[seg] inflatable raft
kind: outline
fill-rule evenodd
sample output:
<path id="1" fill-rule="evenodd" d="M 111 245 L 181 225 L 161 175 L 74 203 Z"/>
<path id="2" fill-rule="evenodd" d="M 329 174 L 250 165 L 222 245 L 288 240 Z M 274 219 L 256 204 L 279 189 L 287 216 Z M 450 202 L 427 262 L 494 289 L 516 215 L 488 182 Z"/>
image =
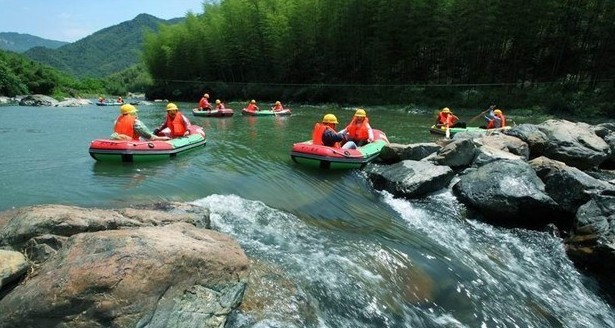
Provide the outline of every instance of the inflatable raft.
<path id="1" fill-rule="evenodd" d="M 233 109 L 228 108 L 220 109 L 205 110 L 201 110 L 198 108 L 193 108 L 192 112 L 194 116 L 211 117 L 228 117 L 233 116 L 234 112 Z"/>
<path id="2" fill-rule="evenodd" d="M 284 109 L 277 111 L 272 110 L 268 110 L 250 111 L 245 108 L 242 109 L 242 113 L 243 115 L 256 116 L 287 116 L 292 114 L 291 110 L 289 109 Z"/>
<path id="3" fill-rule="evenodd" d="M 488 135 L 496 132 L 500 132 L 505 131 L 511 128 L 510 126 L 506 126 L 502 128 L 489 129 L 485 129 L 478 127 L 454 128 L 448 128 L 450 137 L 453 137 L 456 133 L 465 132 L 476 132 Z M 447 135 L 446 130 L 447 130 L 445 126 L 439 127 L 435 125 L 430 126 L 430 131 L 432 134 Z"/>
<path id="4" fill-rule="evenodd" d="M 115 162 L 142 162 L 166 159 L 174 157 L 180 154 L 206 145 L 206 141 L 205 134 L 201 127 L 191 125 L 191 134 L 185 137 L 177 138 L 166 141 L 145 141 L 123 140 L 99 139 L 93 140 L 90 145 L 89 150 L 91 157 L 98 161 Z"/>
<path id="5" fill-rule="evenodd" d="M 375 141 L 355 149 L 345 149 L 337 148 L 321 145 L 314 145 L 311 140 L 294 144 L 291 153 L 291 159 L 298 164 L 324 169 L 352 169 L 361 168 L 378 157 L 383 147 L 389 142 L 383 131 L 373 129 Z"/>

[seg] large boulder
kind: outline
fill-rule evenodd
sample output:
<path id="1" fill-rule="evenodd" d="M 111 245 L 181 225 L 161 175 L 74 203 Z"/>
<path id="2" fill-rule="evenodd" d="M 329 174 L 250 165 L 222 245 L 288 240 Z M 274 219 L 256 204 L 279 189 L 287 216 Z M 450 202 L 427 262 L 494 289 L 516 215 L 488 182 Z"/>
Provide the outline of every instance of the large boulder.
<path id="1" fill-rule="evenodd" d="M 225 235 L 206 229 L 200 229 L 188 223 L 177 223 L 164 226 L 80 233 L 70 237 L 60 251 L 45 262 L 21 284 L 0 300 L 0 321 L 3 327 L 142 327 L 146 326 L 165 327 L 224 327 L 228 314 L 240 304 L 247 279 L 248 260 L 237 243 Z"/>
<path id="2" fill-rule="evenodd" d="M 543 154 L 544 150 L 547 148 L 549 140 L 548 136 L 543 132 L 535 125 L 531 124 L 522 124 L 516 126 L 505 132 L 506 135 L 512 136 L 517 138 L 521 140 L 527 144 L 529 148 L 529 158 L 534 158 L 539 156 Z"/>
<path id="3" fill-rule="evenodd" d="M 599 165 L 611 155 L 609 146 L 603 139 L 596 135 L 590 125 L 583 123 L 575 123 L 564 120 L 549 120 L 537 126 L 547 137 L 549 141 L 544 152 L 544 156 L 560 161 L 583 170 L 593 168 Z"/>
<path id="4" fill-rule="evenodd" d="M 453 187 L 453 191 L 460 201 L 479 212 L 488 220 L 506 226 L 523 226 L 531 228 L 541 228 L 548 223 L 560 223 L 552 214 L 556 211 L 557 203 L 545 193 L 544 185 L 528 163 L 517 160 L 500 160 L 491 162 L 479 167 L 465 170 L 460 179 Z"/>
<path id="5" fill-rule="evenodd" d="M 51 97 L 44 95 L 37 94 L 35 95 L 29 95 L 24 97 L 19 101 L 19 105 L 22 106 L 54 106 L 58 104 L 58 101 Z"/>
<path id="6" fill-rule="evenodd" d="M 477 147 L 473 139 L 459 138 L 461 139 L 455 139 L 450 143 L 445 146 L 438 152 L 433 160 L 438 164 L 456 168 L 469 166 L 473 161 L 475 157 Z"/>
<path id="7" fill-rule="evenodd" d="M 387 166 L 372 164 L 368 165 L 365 170 L 374 187 L 379 190 L 385 190 L 396 196 L 408 198 L 414 198 L 426 196 L 428 194 L 445 188 L 454 176 L 453 170 L 446 166 L 437 165 L 424 161 L 405 160 L 395 164 Z"/>
<path id="8" fill-rule="evenodd" d="M 425 143 L 405 145 L 395 143 L 391 143 L 384 146 L 379 156 L 381 161 L 388 164 L 395 163 L 405 160 L 420 160 L 440 150 L 442 147 L 435 143 Z"/>

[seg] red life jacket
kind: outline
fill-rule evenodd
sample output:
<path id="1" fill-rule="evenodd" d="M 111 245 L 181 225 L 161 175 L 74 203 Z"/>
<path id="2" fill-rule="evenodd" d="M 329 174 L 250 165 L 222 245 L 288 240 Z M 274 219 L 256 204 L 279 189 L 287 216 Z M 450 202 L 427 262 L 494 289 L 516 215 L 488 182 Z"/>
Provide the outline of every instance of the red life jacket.
<path id="1" fill-rule="evenodd" d="M 506 121 L 506 119 L 504 115 L 502 114 L 495 114 L 496 117 L 500 118 L 500 128 L 505 127 Z M 495 124 L 496 120 L 495 119 L 491 119 L 488 123 L 487 125 L 487 129 L 491 129 L 496 128 Z"/>
<path id="2" fill-rule="evenodd" d="M 173 138 L 178 137 L 182 137 L 186 131 L 186 126 L 184 125 L 183 116 L 180 112 L 177 112 L 173 120 L 168 114 L 166 120 L 166 125 L 171 131 L 171 137 Z"/>
<path id="3" fill-rule="evenodd" d="M 117 119 L 114 128 L 114 132 L 132 137 L 133 140 L 139 140 L 139 136 L 134 129 L 134 124 L 136 120 L 136 117 L 132 115 L 120 115 Z"/>
<path id="4" fill-rule="evenodd" d="M 216 108 L 217 109 L 225 109 L 225 107 L 223 103 L 221 103 L 217 105 Z"/>
<path id="5" fill-rule="evenodd" d="M 257 109 L 256 110 L 257 106 L 255 104 L 251 103 L 249 105 L 248 103 L 247 110 L 250 111 L 256 111 Z"/>
<path id="6" fill-rule="evenodd" d="M 279 111 L 283 110 L 283 106 L 281 104 L 279 105 L 275 105 L 273 109 L 275 111 Z"/>
<path id="7" fill-rule="evenodd" d="M 313 130 L 312 137 L 312 143 L 315 145 L 324 145 L 323 141 L 322 140 L 323 135 L 326 130 L 329 129 L 335 132 L 332 128 L 324 124 L 320 123 L 316 123 Z M 339 142 L 336 142 L 332 147 L 336 148 L 340 148 L 341 146 Z"/>
<path id="8" fill-rule="evenodd" d="M 199 108 L 209 108 L 210 106 L 208 101 L 207 98 L 203 97 L 202 97 L 199 103 Z"/>
<path id="9" fill-rule="evenodd" d="M 437 124 L 440 124 L 445 126 L 450 127 L 454 125 L 458 119 L 456 116 L 450 113 L 447 116 L 446 113 L 440 112 L 438 116 Z"/>
<path id="10" fill-rule="evenodd" d="M 356 119 L 354 116 L 351 122 L 346 128 L 351 140 L 356 141 L 367 141 L 369 137 L 368 126 L 368 119 L 366 116 L 363 121 L 360 125 L 356 123 Z"/>

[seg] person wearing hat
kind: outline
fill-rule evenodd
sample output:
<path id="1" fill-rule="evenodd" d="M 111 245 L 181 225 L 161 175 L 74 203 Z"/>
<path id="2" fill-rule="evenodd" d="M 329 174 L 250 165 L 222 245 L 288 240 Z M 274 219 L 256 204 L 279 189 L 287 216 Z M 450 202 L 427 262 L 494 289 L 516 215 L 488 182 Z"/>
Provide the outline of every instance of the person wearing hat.
<path id="1" fill-rule="evenodd" d="M 220 110 L 221 109 L 225 109 L 225 107 L 224 103 L 223 103 L 218 99 L 215 101 L 216 105 L 216 109 Z"/>
<path id="2" fill-rule="evenodd" d="M 137 115 L 138 109 L 134 106 L 130 104 L 125 104 L 120 107 L 120 114 L 114 124 L 114 132 L 111 137 L 111 139 L 120 140 L 133 140 L 137 141 L 140 137 L 149 140 L 169 140 L 169 138 L 158 136 L 150 131 L 138 118 Z"/>
<path id="3" fill-rule="evenodd" d="M 338 123 L 337 117 L 333 114 L 327 114 L 323 116 L 322 122 L 317 122 L 314 127 L 312 134 L 312 143 L 316 145 L 322 145 L 336 148 L 351 149 L 356 148 L 356 144 L 352 141 L 349 141 L 348 142 L 345 134 L 336 132 L 335 128 Z"/>
<path id="4" fill-rule="evenodd" d="M 351 121 L 348 126 L 339 132 L 347 135 L 347 139 L 352 141 L 358 146 L 362 146 L 373 141 L 374 137 L 373 130 L 369 124 L 369 120 L 366 116 L 366 111 L 360 107 L 356 111 Z"/>
<path id="5" fill-rule="evenodd" d="M 485 116 L 484 117 L 487 123 L 486 128 L 487 129 L 501 128 L 506 126 L 506 117 L 505 117 L 500 109 L 495 108 L 495 104 L 490 107 L 489 113 Z"/>
<path id="6" fill-rule="evenodd" d="M 276 101 L 274 105 L 271 109 L 274 111 L 280 111 L 284 109 L 280 101 Z"/>
<path id="7" fill-rule="evenodd" d="M 204 110 L 211 110 L 211 106 L 208 100 L 209 98 L 209 97 L 208 93 L 205 93 L 199 102 L 199 110 L 203 111 Z"/>
<path id="8" fill-rule="evenodd" d="M 450 128 L 455 127 L 465 128 L 467 123 L 460 121 L 459 122 L 459 118 L 453 114 L 453 113 L 448 107 L 444 107 L 439 113 L 436 120 L 436 126 L 439 127 L 446 127 Z"/>
<path id="9" fill-rule="evenodd" d="M 259 110 L 259 108 L 256 104 L 256 101 L 253 99 L 252 99 L 246 108 L 247 111 L 251 111 L 254 112 Z"/>
<path id="10" fill-rule="evenodd" d="M 180 112 L 178 107 L 173 103 L 168 103 L 166 107 L 166 111 L 167 113 L 166 118 L 162 125 L 155 129 L 154 132 L 157 135 L 163 134 L 172 138 L 176 138 L 186 136 L 190 134 L 190 130 L 191 124 L 187 117 L 186 117 Z"/>

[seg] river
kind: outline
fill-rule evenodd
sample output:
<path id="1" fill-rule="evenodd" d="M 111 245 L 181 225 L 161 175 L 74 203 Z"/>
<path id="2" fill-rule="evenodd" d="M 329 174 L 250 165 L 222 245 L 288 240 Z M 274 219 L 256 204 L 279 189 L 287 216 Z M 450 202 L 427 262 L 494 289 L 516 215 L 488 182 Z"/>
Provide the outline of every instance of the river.
<path id="1" fill-rule="evenodd" d="M 235 237 L 263 275 L 256 275 L 250 293 L 274 301 L 252 304 L 251 311 L 233 315 L 230 327 L 615 327 L 614 311 L 595 291 L 593 281 L 575 270 L 565 253 L 561 241 L 544 233 L 497 228 L 466 217 L 464 209 L 448 190 L 417 200 L 396 199 L 385 192 L 374 191 L 360 170 L 336 172 L 304 168 L 292 162 L 289 155 L 293 143 L 310 139 L 312 126 L 326 113 L 335 113 L 341 123 L 349 122 L 354 111 L 351 107 L 312 106 L 288 106 L 294 111 L 291 117 L 247 117 L 240 115 L 241 103 L 229 103 L 236 116 L 228 118 L 192 117 L 190 110 L 195 104 L 177 103 L 193 123 L 205 127 L 208 146 L 167 161 L 139 164 L 99 164 L 88 155 L 90 140 L 109 136 L 119 107 L 38 108 L 34 107 L 0 106 L 0 117 L 4 123 L 0 130 L 2 155 L 0 159 L 0 210 L 39 204 L 63 204 L 87 207 L 115 208 L 145 203 L 170 201 L 189 202 L 210 208 L 213 228 Z M 428 134 L 427 127 L 432 124 L 434 109 L 386 106 L 366 108 L 372 126 L 384 131 L 392 143 L 433 142 L 440 137 Z M 139 116 L 151 129 L 163 121 L 164 104 L 139 106 Z M 457 115 L 466 120 L 479 113 L 481 109 L 456 111 Z M 513 117 L 517 123 L 532 122 L 531 118 Z"/>

